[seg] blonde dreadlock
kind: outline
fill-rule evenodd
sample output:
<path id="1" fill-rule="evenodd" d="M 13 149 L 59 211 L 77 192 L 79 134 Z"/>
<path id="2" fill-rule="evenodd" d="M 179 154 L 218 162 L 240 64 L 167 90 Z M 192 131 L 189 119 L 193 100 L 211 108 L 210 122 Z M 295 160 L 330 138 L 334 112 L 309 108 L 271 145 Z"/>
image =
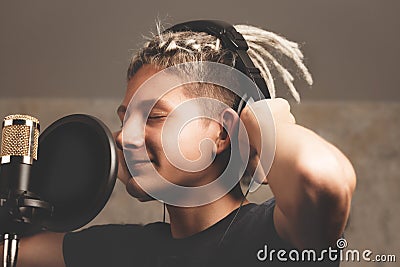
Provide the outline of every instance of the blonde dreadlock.
<path id="1" fill-rule="evenodd" d="M 235 66 L 236 55 L 231 51 L 221 46 L 220 39 L 203 32 L 167 32 L 163 33 L 160 25 L 158 23 L 157 31 L 141 49 L 132 57 L 127 75 L 128 81 L 132 77 L 141 66 L 145 64 L 151 64 L 159 67 L 163 69 L 178 64 L 189 62 L 194 62 L 213 61 L 231 66 Z M 297 43 L 290 41 L 280 35 L 249 25 L 234 25 L 235 29 L 242 34 L 248 44 L 249 48 L 248 53 L 254 64 L 260 71 L 262 76 L 265 80 L 272 98 L 276 98 L 275 78 L 272 73 L 273 69 L 287 86 L 290 92 L 296 101 L 300 102 L 300 97 L 294 85 L 294 78 L 290 71 L 284 65 L 281 55 L 291 60 L 309 85 L 313 83 L 312 77 L 303 61 L 304 57 Z M 238 101 L 238 97 L 229 92 L 217 88 L 218 86 L 209 86 L 210 90 L 202 91 L 201 95 L 213 97 L 222 101 L 233 108 Z"/>

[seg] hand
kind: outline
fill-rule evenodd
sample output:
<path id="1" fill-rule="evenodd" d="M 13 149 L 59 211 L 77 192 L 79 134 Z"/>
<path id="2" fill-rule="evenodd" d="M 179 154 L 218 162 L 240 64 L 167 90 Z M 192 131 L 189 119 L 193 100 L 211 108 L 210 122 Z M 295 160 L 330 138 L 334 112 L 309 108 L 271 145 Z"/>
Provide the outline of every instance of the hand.
<path id="1" fill-rule="evenodd" d="M 239 148 L 243 162 L 246 162 L 246 150 L 250 145 L 249 158 L 245 174 L 253 176 L 256 185 L 249 191 L 253 191 L 261 184 L 268 184 L 267 176 L 273 161 L 275 150 L 275 129 L 278 124 L 283 123 L 295 124 L 295 118 L 291 112 L 289 103 L 285 99 L 279 98 L 274 99 L 266 99 L 249 104 L 244 108 L 240 116 L 240 118 L 244 125 L 244 128 L 239 126 Z M 246 135 L 247 131 L 248 138 Z"/>
<path id="2" fill-rule="evenodd" d="M 255 102 L 249 106 L 255 106 L 256 113 L 259 109 L 258 106 L 263 105 L 265 105 L 261 103 L 267 103 L 273 116 L 275 123 L 292 123 L 292 124 L 296 123 L 294 115 L 291 113 L 290 108 L 288 101 L 282 98 L 277 98 L 273 99 L 266 99 L 259 101 Z M 247 108 L 246 106 L 244 110 Z"/>

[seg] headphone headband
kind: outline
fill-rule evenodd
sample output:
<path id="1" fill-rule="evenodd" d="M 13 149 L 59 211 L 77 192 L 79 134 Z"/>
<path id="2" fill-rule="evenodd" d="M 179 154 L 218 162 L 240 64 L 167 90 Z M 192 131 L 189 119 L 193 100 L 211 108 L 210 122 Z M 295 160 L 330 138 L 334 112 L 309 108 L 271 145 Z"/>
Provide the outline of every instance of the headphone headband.
<path id="1" fill-rule="evenodd" d="M 194 21 L 190 21 L 174 25 L 163 32 L 180 32 L 184 31 L 205 32 L 220 39 L 224 47 L 235 53 L 238 57 L 234 67 L 248 76 L 257 86 L 266 98 L 270 98 L 269 91 L 265 81 L 261 75 L 260 71 L 254 64 L 247 53 L 248 45 L 243 36 L 230 24 L 224 21 L 214 20 L 198 20 Z"/>

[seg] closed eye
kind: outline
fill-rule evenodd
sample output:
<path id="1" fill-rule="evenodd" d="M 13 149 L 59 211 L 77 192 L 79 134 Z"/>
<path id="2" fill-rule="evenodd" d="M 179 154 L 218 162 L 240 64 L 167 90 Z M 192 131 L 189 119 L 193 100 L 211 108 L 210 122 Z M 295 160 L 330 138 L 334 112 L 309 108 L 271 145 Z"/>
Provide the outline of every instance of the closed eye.
<path id="1" fill-rule="evenodd" d="M 160 108 L 155 108 L 149 113 L 151 114 L 149 114 L 147 119 L 152 120 L 160 120 L 166 118 L 168 116 L 168 112 L 167 112 L 163 110 L 158 109 Z"/>
<path id="2" fill-rule="evenodd" d="M 149 114 L 148 119 L 151 120 L 163 119 L 167 117 L 166 115 L 161 115 L 161 114 L 159 115 L 150 115 Z"/>

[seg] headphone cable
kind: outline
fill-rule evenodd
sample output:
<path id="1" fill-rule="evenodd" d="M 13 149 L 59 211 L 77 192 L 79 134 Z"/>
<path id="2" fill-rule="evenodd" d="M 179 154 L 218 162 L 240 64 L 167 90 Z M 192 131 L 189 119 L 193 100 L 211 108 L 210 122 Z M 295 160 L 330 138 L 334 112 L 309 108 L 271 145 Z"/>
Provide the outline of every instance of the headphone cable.
<path id="1" fill-rule="evenodd" d="M 246 198 L 248 194 L 253 182 L 254 182 L 254 180 L 253 178 L 249 185 L 247 189 L 245 194 L 244 194 L 242 199 L 240 205 L 231 221 L 228 226 L 220 240 L 218 244 L 218 247 L 220 247 L 226 236 L 229 230 L 233 224 L 233 223 L 237 217 L 241 208 L 242 208 L 244 201 Z"/>

